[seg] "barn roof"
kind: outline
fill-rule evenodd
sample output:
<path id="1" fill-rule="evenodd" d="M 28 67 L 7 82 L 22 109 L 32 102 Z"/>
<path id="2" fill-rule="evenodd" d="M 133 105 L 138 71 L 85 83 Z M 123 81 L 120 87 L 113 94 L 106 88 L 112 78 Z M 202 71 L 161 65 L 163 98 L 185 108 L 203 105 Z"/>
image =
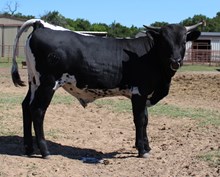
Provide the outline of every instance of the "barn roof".
<path id="1" fill-rule="evenodd" d="M 107 36 L 108 33 L 104 31 L 74 31 L 78 33 L 93 35 L 100 36 Z"/>
<path id="2" fill-rule="evenodd" d="M 220 37 L 220 32 L 201 32 L 201 37 Z"/>
<path id="3" fill-rule="evenodd" d="M 24 22 L 29 19 L 27 18 L 28 19 L 22 18 L 21 18 L 9 15 L 5 14 L 0 14 L 0 18 L 4 18 L 8 19 L 15 20 L 19 21 Z"/>

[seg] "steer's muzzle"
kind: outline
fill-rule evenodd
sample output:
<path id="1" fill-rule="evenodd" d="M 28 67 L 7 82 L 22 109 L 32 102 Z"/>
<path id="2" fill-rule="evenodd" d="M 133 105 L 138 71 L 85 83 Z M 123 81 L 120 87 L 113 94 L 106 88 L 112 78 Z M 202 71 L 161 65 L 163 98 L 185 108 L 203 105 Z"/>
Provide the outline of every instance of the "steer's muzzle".
<path id="1" fill-rule="evenodd" d="M 171 64 L 170 65 L 171 70 L 175 71 L 176 72 L 182 65 L 182 59 L 178 59 L 176 60 L 172 60 Z"/>

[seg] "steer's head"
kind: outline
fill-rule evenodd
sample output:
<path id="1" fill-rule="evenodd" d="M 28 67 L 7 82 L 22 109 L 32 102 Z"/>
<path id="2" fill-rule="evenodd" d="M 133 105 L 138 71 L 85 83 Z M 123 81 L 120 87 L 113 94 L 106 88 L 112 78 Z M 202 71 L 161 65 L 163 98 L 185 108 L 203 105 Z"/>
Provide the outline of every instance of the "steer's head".
<path id="1" fill-rule="evenodd" d="M 186 42 L 196 40 L 200 35 L 200 31 L 196 30 L 198 26 L 204 24 L 204 22 L 201 22 L 195 25 L 186 27 L 176 24 L 172 24 L 161 27 L 153 27 L 143 26 L 147 29 L 147 33 L 151 35 L 154 38 L 155 42 L 156 51 L 157 55 L 165 68 L 166 68 L 170 71 L 169 72 L 174 74 L 180 67 L 182 64 L 185 52 L 186 46 Z"/>

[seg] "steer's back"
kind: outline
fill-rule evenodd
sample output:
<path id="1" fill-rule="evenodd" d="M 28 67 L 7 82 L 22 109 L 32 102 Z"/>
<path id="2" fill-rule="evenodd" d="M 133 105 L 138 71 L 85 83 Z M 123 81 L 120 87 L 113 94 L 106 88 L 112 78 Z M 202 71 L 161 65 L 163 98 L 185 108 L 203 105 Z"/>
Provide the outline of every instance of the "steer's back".
<path id="1" fill-rule="evenodd" d="M 112 88 L 118 85 L 122 77 L 122 60 L 127 60 L 128 56 L 123 52 L 123 45 L 119 45 L 114 39 L 107 39 L 99 37 L 91 36 L 83 36 L 83 35 L 68 31 L 57 31 L 45 28 L 39 28 L 34 31 L 31 37 L 30 42 L 30 47 L 32 52 L 39 67 L 40 72 L 46 72 L 58 74 L 68 73 L 74 75 L 78 81 L 78 86 L 83 87 L 86 85 L 92 88 L 96 87 L 107 88 Z"/>

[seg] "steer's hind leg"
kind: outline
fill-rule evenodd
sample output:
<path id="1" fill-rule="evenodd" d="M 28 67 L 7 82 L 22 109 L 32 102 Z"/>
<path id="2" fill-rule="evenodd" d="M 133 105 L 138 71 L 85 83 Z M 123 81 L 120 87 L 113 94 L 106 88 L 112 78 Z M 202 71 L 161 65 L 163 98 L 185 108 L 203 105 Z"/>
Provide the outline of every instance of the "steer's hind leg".
<path id="1" fill-rule="evenodd" d="M 48 77 L 42 77 L 42 75 L 40 80 L 41 84 L 40 85 L 35 92 L 35 95 L 32 102 L 31 103 L 31 113 L 33 121 L 36 138 L 36 140 L 42 156 L 44 158 L 48 157 L 49 153 L 48 149 L 44 135 L 43 124 L 45 114 L 48 107 L 52 99 L 54 92 L 53 88 L 55 83 L 54 78 L 52 77 L 46 76 Z"/>
<path id="2" fill-rule="evenodd" d="M 25 155 L 26 155 L 30 156 L 33 152 L 33 147 L 32 130 L 32 118 L 30 112 L 30 102 L 31 94 L 30 83 L 29 85 L 29 89 L 25 98 L 22 103 L 23 119 L 23 127 L 24 141 Z"/>
<path id="3" fill-rule="evenodd" d="M 146 157 L 150 149 L 148 142 L 148 140 L 146 130 L 147 125 L 146 106 L 146 97 L 145 97 L 135 94 L 136 95 L 132 95 L 132 105 L 134 120 L 135 125 L 136 129 L 136 140 L 135 144 L 137 149 L 138 149 L 139 157 Z"/>

